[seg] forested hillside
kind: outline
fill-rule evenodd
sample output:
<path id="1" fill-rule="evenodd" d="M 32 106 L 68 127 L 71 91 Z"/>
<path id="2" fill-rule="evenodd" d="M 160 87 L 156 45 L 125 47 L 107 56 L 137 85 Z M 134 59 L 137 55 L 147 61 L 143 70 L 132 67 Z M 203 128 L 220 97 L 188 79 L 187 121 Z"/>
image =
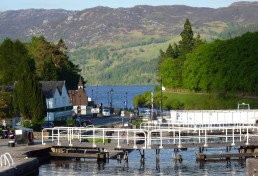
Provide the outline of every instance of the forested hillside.
<path id="1" fill-rule="evenodd" d="M 187 89 L 195 92 L 218 93 L 226 95 L 230 94 L 237 95 L 258 95 L 258 42 L 258 32 L 253 33 L 249 32 L 241 36 L 227 40 L 216 40 L 210 43 L 204 43 L 193 49 L 186 54 L 185 58 L 170 56 L 168 50 L 160 56 L 159 70 L 160 70 L 159 74 L 163 79 L 163 85 L 170 88 L 183 89 Z"/>
<path id="2" fill-rule="evenodd" d="M 76 11 L 71 11 L 59 9 L 46 10 L 42 9 L 34 9 L 7 11 L 0 12 L 0 42 L 4 41 L 6 38 L 17 39 L 23 42 L 30 42 L 34 36 L 44 36 L 46 40 L 53 44 L 57 44 L 61 37 L 68 47 L 67 54 L 71 61 L 81 69 L 81 73 L 88 81 L 88 85 L 130 85 L 157 84 L 156 69 L 160 49 L 165 50 L 169 44 L 177 43 L 180 39 L 179 35 L 183 28 L 184 20 L 189 19 L 196 37 L 199 33 L 201 37 L 209 42 L 218 39 L 229 39 L 243 34 L 249 31 L 253 32 L 257 31 L 258 11 L 258 2 L 238 2 L 230 5 L 231 6 L 216 9 L 210 8 L 200 8 L 181 5 L 169 6 L 147 6 L 143 5 L 130 8 L 118 8 L 98 7 Z"/>

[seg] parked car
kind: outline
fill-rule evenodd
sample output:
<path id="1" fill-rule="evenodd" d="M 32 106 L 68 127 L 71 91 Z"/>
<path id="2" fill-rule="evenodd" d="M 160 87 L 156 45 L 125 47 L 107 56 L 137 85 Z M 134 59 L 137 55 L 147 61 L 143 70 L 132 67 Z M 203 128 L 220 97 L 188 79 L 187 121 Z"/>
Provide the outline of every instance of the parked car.
<path id="1" fill-rule="evenodd" d="M 8 137 L 8 131 L 6 130 L 1 130 L 0 133 L 0 138 L 3 139 L 9 138 Z"/>
<path id="2" fill-rule="evenodd" d="M 48 128 L 53 128 L 54 127 L 54 123 L 52 122 L 44 122 L 41 127 L 41 129 Z"/>
<path id="3" fill-rule="evenodd" d="M 110 117 L 110 116 L 111 112 L 110 114 L 110 109 L 106 108 L 104 108 L 102 112 L 103 117 Z"/>

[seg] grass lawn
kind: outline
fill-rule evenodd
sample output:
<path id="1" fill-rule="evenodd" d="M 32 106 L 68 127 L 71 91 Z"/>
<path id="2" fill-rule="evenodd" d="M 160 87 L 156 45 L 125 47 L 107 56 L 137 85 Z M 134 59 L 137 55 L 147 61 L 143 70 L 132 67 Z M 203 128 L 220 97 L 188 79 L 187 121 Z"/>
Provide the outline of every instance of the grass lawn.
<path id="1" fill-rule="evenodd" d="M 239 97 L 227 96 L 223 96 L 207 94 L 201 94 L 181 93 L 165 93 L 164 91 L 163 96 L 163 108 L 165 108 L 172 105 L 172 109 L 180 109 L 181 106 L 183 110 L 184 109 L 186 110 L 195 109 L 205 109 L 209 110 L 222 109 L 236 109 L 238 104 L 240 103 L 244 103 L 249 104 L 251 109 L 258 109 L 258 99 L 256 98 Z M 158 97 L 158 92 L 157 95 Z"/>

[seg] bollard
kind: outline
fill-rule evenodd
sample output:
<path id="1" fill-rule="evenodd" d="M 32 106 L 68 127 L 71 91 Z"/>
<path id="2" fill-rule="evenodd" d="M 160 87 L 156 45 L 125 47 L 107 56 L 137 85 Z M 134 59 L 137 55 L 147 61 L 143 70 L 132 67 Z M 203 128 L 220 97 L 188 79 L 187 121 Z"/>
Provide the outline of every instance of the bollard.
<path id="1" fill-rule="evenodd" d="M 9 141 L 8 143 L 8 147 L 15 147 L 15 141 Z"/>

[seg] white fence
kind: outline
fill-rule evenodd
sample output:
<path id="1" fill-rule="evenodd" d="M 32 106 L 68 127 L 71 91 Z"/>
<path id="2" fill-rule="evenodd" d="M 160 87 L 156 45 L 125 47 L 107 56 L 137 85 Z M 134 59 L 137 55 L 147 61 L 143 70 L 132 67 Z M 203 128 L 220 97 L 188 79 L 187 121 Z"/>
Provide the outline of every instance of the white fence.
<path id="1" fill-rule="evenodd" d="M 143 148 L 146 148 L 147 132 L 147 130 L 141 129 L 132 129 L 110 128 L 96 128 L 93 126 L 89 127 L 64 127 L 46 128 L 42 130 L 42 143 L 44 146 L 46 139 L 46 138 L 50 138 L 52 143 L 56 141 L 58 146 L 61 146 L 61 142 L 65 141 L 64 140 L 69 142 L 69 146 L 73 146 L 73 141 L 76 140 L 80 142 L 81 142 L 86 139 L 87 140 L 92 140 L 92 147 L 96 147 L 96 142 L 97 140 L 102 142 L 103 143 L 107 143 L 108 140 L 112 140 L 112 141 L 116 140 L 117 148 L 121 148 L 121 144 L 124 143 L 129 144 L 129 140 L 133 145 L 134 149 L 138 148 L 136 143 L 141 140 L 143 144 L 144 142 L 145 147 Z M 51 135 L 44 135 L 45 130 L 46 131 L 51 131 Z"/>
<path id="2" fill-rule="evenodd" d="M 235 124 L 239 123 L 239 124 L 243 123 L 248 124 L 255 124 L 258 119 L 258 110 L 252 110 L 249 109 L 245 110 L 177 110 L 179 111 L 171 110 L 170 113 L 171 117 L 170 121 L 173 123 L 198 124 Z"/>
<path id="3" fill-rule="evenodd" d="M 141 147 L 143 143 L 145 145 L 141 148 L 147 149 L 151 149 L 151 145 L 157 145 L 161 148 L 163 148 L 163 145 L 170 144 L 176 145 L 178 148 L 182 148 L 182 144 L 201 144 L 207 148 L 209 143 L 217 143 L 230 142 L 231 146 L 235 146 L 235 142 L 245 142 L 245 145 L 249 145 L 249 142 L 254 140 L 258 141 L 258 137 L 257 133 L 258 131 L 258 127 L 251 125 L 244 124 L 240 125 L 233 125 L 213 126 L 211 125 L 195 126 L 187 124 L 174 124 L 173 128 L 167 126 L 163 126 L 155 124 L 148 123 L 148 126 L 141 125 L 142 129 L 128 129 L 114 128 L 74 127 L 58 127 L 46 129 L 42 131 L 50 130 L 52 135 L 50 136 L 48 135 L 44 136 L 42 132 L 42 144 L 46 144 L 46 138 L 50 138 L 52 142 L 57 142 L 57 145 L 61 146 L 63 142 L 69 142 L 69 146 L 73 146 L 73 142 L 78 141 L 82 142 L 86 139 L 91 139 L 92 147 L 96 147 L 96 141 L 103 143 L 107 143 L 107 140 L 112 140 L 112 143 L 116 145 L 117 148 L 121 148 L 121 144 L 133 144 L 132 149 L 140 149 L 137 142 L 141 141 Z M 126 134 L 123 136 L 122 134 Z"/>

